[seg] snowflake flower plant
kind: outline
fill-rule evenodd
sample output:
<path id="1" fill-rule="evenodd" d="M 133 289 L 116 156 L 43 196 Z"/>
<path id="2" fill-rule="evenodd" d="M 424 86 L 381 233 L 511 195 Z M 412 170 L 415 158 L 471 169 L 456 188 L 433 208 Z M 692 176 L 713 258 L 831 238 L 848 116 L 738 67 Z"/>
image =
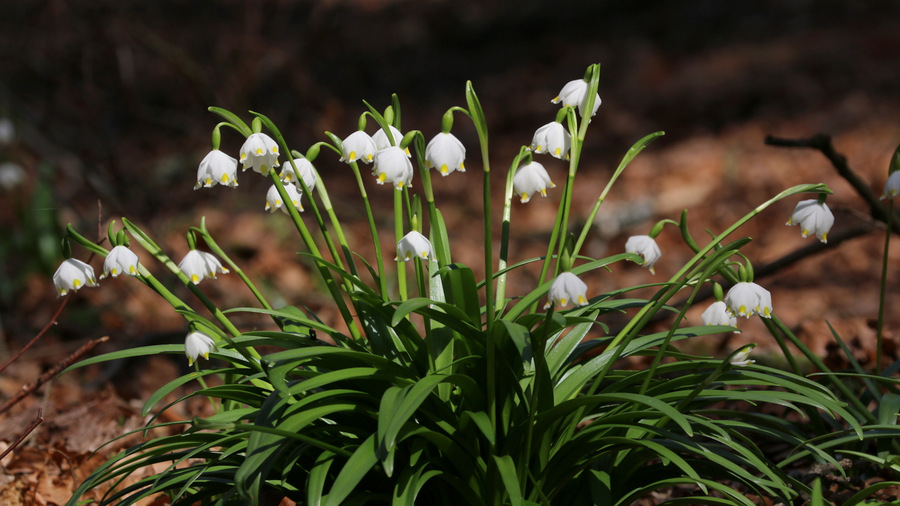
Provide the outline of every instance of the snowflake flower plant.
<path id="1" fill-rule="evenodd" d="M 53 275 L 53 281 L 57 290 L 58 296 L 65 296 L 71 291 L 76 291 L 85 286 L 96 287 L 98 284 L 94 274 L 93 268 L 88 264 L 82 261 L 71 258 L 64 260 Z"/>
<path id="2" fill-rule="evenodd" d="M 116 277 L 121 274 L 125 274 L 131 276 L 137 276 L 139 265 L 139 259 L 137 254 L 124 245 L 117 245 L 108 254 L 104 262 L 103 272 L 100 277 L 101 280 L 108 276 Z"/>
<path id="3" fill-rule="evenodd" d="M 389 181 L 397 190 L 401 190 L 405 187 L 412 187 L 411 183 L 414 171 L 411 161 L 403 149 L 397 146 L 391 146 L 380 150 L 375 154 L 373 171 L 376 176 L 376 182 L 381 185 Z"/>
<path id="4" fill-rule="evenodd" d="M 314 190 L 317 180 L 315 168 L 311 162 L 305 158 L 297 158 L 292 161 L 297 169 L 308 191 L 312 192 Z M 283 182 L 288 183 L 296 184 L 295 181 L 299 181 L 292 165 L 288 162 L 283 164 L 282 171 L 279 176 Z"/>
<path id="5" fill-rule="evenodd" d="M 202 187 L 209 188 L 218 184 L 234 188 L 238 186 L 236 174 L 237 172 L 237 160 L 221 151 L 217 149 L 212 149 L 203 159 L 199 165 L 197 176 L 197 181 L 194 187 L 195 190 Z"/>
<path id="6" fill-rule="evenodd" d="M 787 221 L 786 225 L 791 226 L 799 225 L 801 230 L 801 236 L 805 238 L 812 234 L 816 235 L 822 243 L 827 243 L 827 235 L 834 223 L 834 217 L 832 213 L 825 202 L 814 199 L 800 201 L 796 206 L 792 215 Z"/>
<path id="7" fill-rule="evenodd" d="M 203 357 L 205 359 L 209 359 L 210 352 L 216 349 L 215 341 L 207 335 L 198 331 L 193 331 L 188 333 L 185 339 L 185 353 L 189 362 L 189 366 L 192 366 L 199 357 Z"/>
<path id="8" fill-rule="evenodd" d="M 422 234 L 416 231 L 411 231 L 404 236 L 397 244 L 397 255 L 394 260 L 401 261 L 407 261 L 416 257 L 427 260 L 434 255 L 431 242 Z"/>
<path id="9" fill-rule="evenodd" d="M 638 255 L 644 259 L 643 266 L 649 269 L 651 274 L 655 274 L 654 264 L 662 257 L 661 251 L 654 238 L 648 235 L 637 235 L 629 238 L 626 242 L 625 248 L 626 252 Z"/>
<path id="10" fill-rule="evenodd" d="M 341 143 L 342 153 L 341 161 L 349 163 L 359 160 L 365 163 L 372 163 L 374 159 L 375 154 L 378 149 L 372 137 L 366 132 L 361 130 L 357 130 L 344 139 Z"/>
<path id="11" fill-rule="evenodd" d="M 465 172 L 464 160 L 465 161 L 466 150 L 462 142 L 451 133 L 447 132 L 442 132 L 435 135 L 432 139 L 426 146 L 425 155 L 426 164 L 427 168 L 437 168 L 442 176 L 447 176 L 455 170 L 461 172 Z"/>
<path id="12" fill-rule="evenodd" d="M 520 197 L 521 204 L 529 202 L 533 194 L 539 192 L 543 197 L 547 197 L 546 188 L 556 188 L 548 173 L 541 163 L 532 161 L 518 169 L 513 179 L 513 184 L 516 192 Z"/>
<path id="13" fill-rule="evenodd" d="M 587 285 L 573 273 L 569 272 L 563 272 L 558 275 L 551 285 L 548 294 L 548 303 L 543 307 L 548 308 L 553 304 L 564 307 L 570 302 L 577 306 L 583 306 L 588 304 L 586 295 Z"/>
<path id="14" fill-rule="evenodd" d="M 208 277 L 215 279 L 217 273 L 229 273 L 228 269 L 223 267 L 220 261 L 214 255 L 210 253 L 192 249 L 185 256 L 177 266 L 190 280 L 195 285 L 200 283 L 203 279 Z"/>
<path id="15" fill-rule="evenodd" d="M 266 175 L 270 169 L 279 166 L 278 158 L 279 154 L 279 149 L 277 143 L 269 136 L 263 133 L 254 133 L 249 135 L 240 150 L 240 160 L 243 165 L 243 170 L 250 168 L 263 175 Z"/>

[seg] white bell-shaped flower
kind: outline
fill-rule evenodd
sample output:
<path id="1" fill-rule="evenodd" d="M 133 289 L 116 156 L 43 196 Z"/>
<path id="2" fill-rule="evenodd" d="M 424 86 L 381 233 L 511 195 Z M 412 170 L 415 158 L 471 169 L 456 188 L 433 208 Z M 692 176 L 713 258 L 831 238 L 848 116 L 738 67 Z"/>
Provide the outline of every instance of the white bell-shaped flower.
<path id="1" fill-rule="evenodd" d="M 655 240 L 647 235 L 631 236 L 626 242 L 625 247 L 626 252 L 638 255 L 642 257 L 644 261 L 643 266 L 649 269 L 652 274 L 655 274 L 654 264 L 661 258 L 661 251 Z"/>
<path id="2" fill-rule="evenodd" d="M 586 296 L 587 285 L 574 274 L 570 272 L 563 272 L 558 275 L 551 285 L 548 295 L 548 301 L 544 308 L 549 308 L 552 303 L 564 308 L 570 301 L 577 306 L 583 306 L 588 304 Z"/>
<path id="3" fill-rule="evenodd" d="M 80 260 L 70 258 L 63 261 L 53 276 L 53 281 L 57 290 L 58 296 L 65 296 L 71 291 L 76 291 L 85 286 L 98 286 L 93 269 L 90 265 Z"/>
<path id="4" fill-rule="evenodd" d="M 896 196 L 900 193 L 900 171 L 893 171 L 889 176 L 885 184 L 882 197 L 880 198 L 883 199 L 892 198 Z"/>
<path id="5" fill-rule="evenodd" d="M 535 133 L 530 147 L 536 153 L 548 153 L 555 158 L 562 159 L 568 158 L 568 154 L 571 142 L 571 136 L 562 124 L 554 121 L 547 124 L 537 129 Z"/>
<path id="6" fill-rule="evenodd" d="M 407 261 L 415 257 L 427 260 L 434 255 L 432 244 L 424 235 L 416 231 L 412 231 L 408 233 L 398 242 L 396 261 Z"/>
<path id="7" fill-rule="evenodd" d="M 404 186 L 410 187 L 414 171 L 410 159 L 401 147 L 394 146 L 379 150 L 375 155 L 373 173 L 376 175 L 378 184 L 384 184 L 388 181 L 398 190 L 402 190 Z"/>
<path id="8" fill-rule="evenodd" d="M 189 366 L 192 366 L 199 356 L 209 360 L 209 352 L 216 350 L 215 342 L 210 336 L 198 331 L 188 333 L 185 339 L 185 353 L 189 361 Z"/>
<path id="9" fill-rule="evenodd" d="M 451 133 L 441 132 L 434 136 L 431 141 L 427 144 L 425 152 L 426 168 L 437 168 L 444 177 L 455 170 L 465 172 L 464 162 L 466 153 L 464 145 Z"/>
<path id="10" fill-rule="evenodd" d="M 195 190 L 201 187 L 209 188 L 217 184 L 228 186 L 233 188 L 238 186 L 236 174 L 237 172 L 237 160 L 221 151 L 217 149 L 209 152 L 200 163 L 197 174 L 197 181 L 194 187 Z"/>
<path id="11" fill-rule="evenodd" d="M 317 180 L 316 172 L 312 163 L 307 158 L 296 158 L 293 161 L 306 187 L 310 192 L 314 190 Z M 292 165 L 288 162 L 283 164 L 281 173 L 279 176 L 283 182 L 288 183 L 297 184 L 298 179 L 295 173 Z M 299 184 L 297 189 L 300 189 Z"/>
<path id="12" fill-rule="evenodd" d="M 589 83 L 583 79 L 577 79 L 567 83 L 558 94 L 551 102 L 555 104 L 560 102 L 564 106 L 568 106 L 577 107 L 582 117 L 585 117 L 585 110 L 587 103 L 589 87 Z M 595 98 L 590 116 L 595 115 L 601 103 L 599 95 L 595 93 Z"/>
<path id="13" fill-rule="evenodd" d="M 724 301 L 730 313 L 737 316 L 743 316 L 748 318 L 754 314 L 758 314 L 762 317 L 771 318 L 773 309 L 772 304 L 772 300 L 770 292 L 759 285 L 751 282 L 739 282 L 732 287 L 725 296 Z"/>
<path id="14" fill-rule="evenodd" d="M 229 273 L 228 269 L 223 267 L 219 260 L 213 254 L 196 250 L 190 250 L 177 266 L 191 281 L 195 285 L 207 277 L 215 279 L 217 273 Z"/>
<path id="15" fill-rule="evenodd" d="M 535 192 L 539 192 L 542 196 L 546 197 L 546 188 L 555 188 L 555 184 L 551 180 L 549 175 L 542 165 L 537 162 L 532 162 L 521 167 L 517 170 L 513 180 L 514 189 L 519 196 L 522 203 L 527 203 Z"/>
<path id="16" fill-rule="evenodd" d="M 348 163 L 360 160 L 365 163 L 371 163 L 377 150 L 375 143 L 371 136 L 364 131 L 359 130 L 354 132 L 342 141 L 342 156 L 340 160 Z"/>
<path id="17" fill-rule="evenodd" d="M 274 213 L 277 209 L 281 209 L 286 214 L 290 214 L 286 207 L 283 207 L 283 202 L 281 197 L 274 183 L 268 190 L 266 199 L 265 210 Z M 294 207 L 301 212 L 304 210 L 301 202 L 302 193 L 293 183 L 284 183 L 283 185 Z"/>
<path id="18" fill-rule="evenodd" d="M 720 325 L 736 327 L 738 318 L 728 311 L 726 304 L 722 301 L 716 301 L 709 306 L 701 315 L 701 319 L 704 325 L 711 326 L 718 326 Z"/>
<path id="19" fill-rule="evenodd" d="M 786 224 L 790 226 L 799 225 L 801 229 L 801 236 L 804 238 L 811 234 L 815 234 L 822 243 L 827 243 L 827 235 L 834 223 L 834 217 L 826 203 L 819 203 L 817 199 L 803 200 L 797 204 L 793 213 Z"/>
<path id="20" fill-rule="evenodd" d="M 131 250 L 123 245 L 118 245 L 109 251 L 104 262 L 103 270 L 100 279 L 110 276 L 114 278 L 121 274 L 136 276 L 138 272 L 139 262 L 139 257 Z"/>
<path id="21" fill-rule="evenodd" d="M 755 363 L 755 360 L 749 359 L 749 356 L 755 347 L 755 345 L 747 345 L 731 357 L 730 364 L 736 367 L 744 367 L 751 364 Z"/>
<path id="22" fill-rule="evenodd" d="M 279 152 L 277 143 L 270 137 L 263 133 L 254 133 L 247 138 L 240 150 L 240 160 L 243 165 L 243 170 L 250 168 L 263 175 L 267 175 L 270 169 L 279 166 L 278 158 Z"/>
<path id="23" fill-rule="evenodd" d="M 377 132 L 371 136 L 374 142 L 377 150 L 385 149 L 385 148 L 393 146 L 399 146 L 404 135 L 397 128 L 392 125 L 388 125 L 392 138 L 390 140 L 383 129 L 379 128 Z"/>

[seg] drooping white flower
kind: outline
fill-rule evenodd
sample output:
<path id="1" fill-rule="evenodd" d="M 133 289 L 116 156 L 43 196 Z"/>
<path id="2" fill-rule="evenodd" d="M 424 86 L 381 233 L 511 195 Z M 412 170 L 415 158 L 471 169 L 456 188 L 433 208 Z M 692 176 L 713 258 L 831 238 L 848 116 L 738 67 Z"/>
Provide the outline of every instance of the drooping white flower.
<path id="1" fill-rule="evenodd" d="M 432 244 L 424 235 L 416 231 L 412 231 L 408 233 L 398 242 L 396 261 L 407 261 L 414 257 L 418 257 L 425 260 L 434 255 Z"/>
<path id="2" fill-rule="evenodd" d="M 387 135 L 383 129 L 379 128 L 377 132 L 371 136 L 374 142 L 377 150 L 385 149 L 385 148 L 393 146 L 399 146 L 403 138 L 403 134 L 397 128 L 392 125 L 388 125 L 389 131 L 390 129 L 392 139 L 388 139 Z"/>
<path id="3" fill-rule="evenodd" d="M 426 168 L 437 168 L 444 177 L 455 170 L 465 172 L 464 162 L 465 158 L 466 150 L 463 144 L 451 133 L 442 132 L 435 135 L 427 145 L 425 152 Z"/>
<path id="4" fill-rule="evenodd" d="M 254 133 L 247 138 L 240 150 L 240 160 L 243 165 L 243 170 L 251 169 L 265 176 L 271 168 L 279 166 L 278 158 L 279 152 L 277 143 L 270 137 L 263 133 Z"/>
<path id="5" fill-rule="evenodd" d="M 544 308 L 549 308 L 552 303 L 564 308 L 570 301 L 577 306 L 583 306 L 588 304 L 586 296 L 587 285 L 574 274 L 569 272 L 560 273 L 551 285 L 548 295 L 548 301 Z"/>
<path id="6" fill-rule="evenodd" d="M 748 317 L 758 313 L 761 317 L 771 318 L 773 309 L 771 296 L 770 292 L 759 285 L 751 282 L 739 282 L 732 287 L 725 296 L 724 301 L 728 310 L 732 315 Z"/>
<path id="7" fill-rule="evenodd" d="M 583 79 L 578 79 L 568 82 L 551 102 L 555 104 L 561 102 L 563 106 L 577 106 L 580 114 L 584 117 L 587 103 L 589 87 L 589 83 Z M 592 109 L 591 116 L 595 115 L 601 103 L 600 95 L 595 93 L 595 98 Z"/>
<path id="8" fill-rule="evenodd" d="M 289 214 L 287 208 L 283 206 L 282 198 L 278 191 L 276 186 L 273 184 L 268 190 L 266 199 L 265 210 L 269 211 L 273 213 L 278 209 L 281 209 L 285 214 Z M 293 183 L 284 183 L 283 185 L 293 204 L 296 209 L 301 212 L 304 210 L 301 201 L 302 193 Z"/>
<path id="9" fill-rule="evenodd" d="M 562 124 L 554 121 L 547 124 L 537 129 L 533 137 L 531 148 L 535 153 L 548 153 L 555 158 L 562 159 L 568 158 L 568 152 L 570 148 L 571 136 Z"/>
<path id="10" fill-rule="evenodd" d="M 178 268 L 196 285 L 206 277 L 215 279 L 217 272 L 224 273 L 229 273 L 228 269 L 223 267 L 219 260 L 215 256 L 210 253 L 191 249 L 179 264 Z"/>
<path id="11" fill-rule="evenodd" d="M 414 171 L 410 159 L 401 147 L 391 146 L 376 152 L 374 162 L 373 173 L 376 175 L 378 184 L 383 184 L 388 180 L 398 190 L 402 190 L 404 186 L 410 187 Z"/>
<path id="12" fill-rule="evenodd" d="M 109 251 L 104 262 L 103 272 L 100 277 L 100 280 L 110 275 L 114 278 L 121 274 L 136 276 L 138 272 L 139 262 L 138 255 L 124 245 L 118 245 Z"/>
<path id="13" fill-rule="evenodd" d="M 372 138 L 364 131 L 359 130 L 354 132 L 342 141 L 342 157 L 340 160 L 348 163 L 360 160 L 366 163 L 371 163 L 377 150 L 375 143 Z"/>
<path id="14" fill-rule="evenodd" d="M 655 274 L 654 266 L 661 256 L 661 251 L 654 239 L 647 235 L 631 236 L 626 242 L 625 248 L 626 252 L 638 255 L 642 257 L 644 261 L 643 265 L 650 270 L 651 274 Z"/>
<path id="15" fill-rule="evenodd" d="M 793 213 L 786 224 L 790 226 L 799 225 L 801 229 L 801 236 L 805 238 L 812 233 L 815 234 L 822 243 L 827 243 L 827 235 L 834 222 L 834 217 L 826 203 L 819 203 L 817 199 L 803 200 L 797 204 Z"/>
<path id="16" fill-rule="evenodd" d="M 201 187 L 209 188 L 217 184 L 220 184 L 234 188 L 238 186 L 236 174 L 237 172 L 237 160 L 221 151 L 216 149 L 209 152 L 200 163 L 197 174 L 197 181 L 194 187 L 195 190 Z"/>
<path id="17" fill-rule="evenodd" d="M 317 180 L 316 172 L 312 163 L 307 158 L 296 158 L 293 161 L 297 168 L 307 188 L 310 192 L 314 190 Z M 293 183 L 298 180 L 292 166 L 289 162 L 283 164 L 281 174 L 278 175 L 284 183 Z M 300 188 L 298 184 L 298 189 Z"/>
<path id="18" fill-rule="evenodd" d="M 215 342 L 210 336 L 198 331 L 194 331 L 187 334 L 185 341 L 185 353 L 189 361 L 189 366 L 193 365 L 197 358 L 202 356 L 205 359 L 209 359 L 209 353 L 216 349 Z"/>
<path id="19" fill-rule="evenodd" d="M 734 355 L 732 357 L 730 361 L 730 365 L 737 367 L 744 367 L 751 364 L 755 363 L 755 360 L 750 360 L 749 356 L 755 347 L 755 345 L 748 345 L 744 347 Z"/>
<path id="20" fill-rule="evenodd" d="M 532 162 L 519 168 L 516 173 L 513 179 L 514 189 L 519 196 L 522 203 L 527 203 L 535 192 L 539 192 L 542 196 L 546 197 L 546 189 L 555 187 L 543 165 L 537 162 Z"/>
<path id="21" fill-rule="evenodd" d="M 737 323 L 737 318 L 727 310 L 726 302 L 720 301 L 716 301 L 709 306 L 701 315 L 701 319 L 704 325 L 711 326 L 717 326 L 722 325 L 736 327 Z M 735 333 L 739 333 L 737 330 Z"/>
<path id="22" fill-rule="evenodd" d="M 883 192 L 881 199 L 885 199 L 890 198 L 897 196 L 900 191 L 900 171 L 893 171 L 889 176 L 885 184 Z"/>
<path id="23" fill-rule="evenodd" d="M 63 261 L 53 276 L 53 280 L 59 296 L 66 296 L 70 291 L 76 291 L 85 286 L 89 286 L 93 287 L 98 286 L 93 269 L 90 265 L 80 260 L 70 258 Z"/>
<path id="24" fill-rule="evenodd" d="M 18 164 L 14 162 L 4 162 L 0 164 L 0 187 L 8 191 L 13 189 L 22 184 L 25 179 L 25 170 Z"/>

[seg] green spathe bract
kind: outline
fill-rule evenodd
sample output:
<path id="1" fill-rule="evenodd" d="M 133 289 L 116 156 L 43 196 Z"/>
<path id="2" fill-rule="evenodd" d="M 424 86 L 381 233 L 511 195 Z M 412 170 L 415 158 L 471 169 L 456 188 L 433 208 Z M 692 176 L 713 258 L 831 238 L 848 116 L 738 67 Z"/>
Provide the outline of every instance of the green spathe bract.
<path id="1" fill-rule="evenodd" d="M 204 224 L 191 230 L 251 289 L 259 307 L 219 308 L 185 277 L 157 244 L 135 224 L 123 219 L 128 232 L 199 297 L 213 319 L 202 317 L 141 266 L 138 278 L 166 298 L 187 321 L 215 338 L 217 348 L 188 375 L 170 382 L 149 399 L 144 412 L 159 411 L 192 397 L 209 397 L 219 411 L 209 418 L 185 420 L 182 435 L 152 438 L 111 458 L 80 486 L 69 505 L 97 486 L 114 485 L 100 503 L 125 505 L 164 491 L 175 504 L 269 504 L 286 496 L 300 504 L 471 504 L 475 505 L 628 504 L 654 491 L 691 483 L 698 498 L 717 493 L 716 504 L 752 504 L 747 493 L 789 502 L 815 491 L 782 468 L 770 448 L 795 447 L 791 459 L 806 458 L 838 464 L 830 451 L 841 436 L 807 444 L 805 428 L 779 417 L 741 409 L 746 403 L 769 404 L 835 423 L 845 438 L 869 438 L 853 412 L 829 390 L 797 374 L 758 365 L 734 368 L 728 360 L 684 355 L 675 345 L 707 335 L 733 332 L 732 326 L 680 326 L 693 297 L 716 275 L 734 281 L 733 262 L 748 239 L 725 241 L 738 227 L 780 199 L 806 192 L 831 192 L 822 185 L 798 185 L 765 202 L 701 247 L 690 235 L 683 217 L 679 227 L 694 255 L 667 281 L 601 293 L 589 287 L 587 305 L 539 310 L 558 271 L 588 275 L 618 263 L 624 268 L 641 258 L 627 252 L 595 260 L 578 255 L 594 216 L 626 165 L 662 133 L 649 134 L 633 145 L 601 194 L 576 242 L 569 235 L 572 192 L 589 120 L 569 109 L 561 114 L 572 138 L 566 185 L 556 196 L 560 210 L 544 258 L 509 260 L 513 173 L 530 155 L 525 145 L 515 157 L 507 179 L 498 258 L 494 256 L 485 113 L 471 83 L 466 83 L 466 107 L 451 108 L 472 120 L 482 153 L 486 279 L 478 280 L 472 268 L 450 261 L 451 243 L 424 158 L 425 138 L 419 130 L 404 129 L 420 177 L 411 188 L 379 188 L 360 179 L 357 162 L 350 162 L 366 207 L 376 258 L 356 257 L 327 194 L 327 178 L 319 178 L 304 215 L 287 205 L 289 218 L 307 249 L 300 258 L 319 274 L 348 331 L 342 333 L 301 307 L 275 308 L 214 240 Z M 393 192 L 395 237 L 420 229 L 434 245 L 434 256 L 412 258 L 409 281 L 406 262 L 385 262 L 367 190 Z M 507 294 L 507 280 L 535 261 L 542 265 L 538 286 L 526 294 Z M 272 330 L 241 331 L 229 318 L 243 311 L 271 316 Z M 184 354 L 183 345 L 117 351 L 79 364 L 161 353 Z M 384 116 L 369 104 L 365 112 L 381 128 L 400 127 L 400 105 L 396 95 Z M 292 152 L 273 123 L 255 112 L 253 123 L 265 127 L 286 157 Z M 252 131 L 236 114 L 212 107 L 232 129 L 246 136 Z M 639 370 L 619 368 L 620 357 L 651 356 L 653 366 Z M 155 404 L 195 379 L 201 387 L 163 407 Z M 124 478 L 145 466 L 163 464 L 162 472 L 125 484 Z M 340 137 L 330 134 L 316 148 L 330 148 L 336 165 L 342 152 Z M 646 327 L 653 317 L 674 315 L 669 330 L 652 332 Z M 600 66 L 592 64 L 587 70 L 588 98 L 596 95 Z M 70 239 L 102 255 L 107 252 L 70 229 Z M 606 322 L 625 313 L 628 321 L 613 332 Z M 268 174 L 283 199 L 284 185 L 270 167 Z M 632 296 L 633 290 L 655 288 L 649 299 Z M 204 377 L 220 376 L 220 385 L 207 387 Z M 676 304 L 673 297 L 690 292 L 688 302 Z M 557 266 L 558 252 L 565 252 L 566 266 Z M 322 233 L 311 234 L 307 221 Z"/>

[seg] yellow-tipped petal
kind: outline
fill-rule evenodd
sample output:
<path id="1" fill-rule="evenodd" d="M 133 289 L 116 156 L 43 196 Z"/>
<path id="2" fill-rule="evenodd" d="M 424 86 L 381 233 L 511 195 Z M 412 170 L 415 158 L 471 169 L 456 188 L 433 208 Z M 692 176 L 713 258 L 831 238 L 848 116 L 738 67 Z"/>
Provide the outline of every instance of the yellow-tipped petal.
<path id="1" fill-rule="evenodd" d="M 192 274 L 191 277 L 191 281 L 195 284 L 199 283 L 200 279 L 198 275 L 196 274 Z"/>
<path id="2" fill-rule="evenodd" d="M 440 168 L 440 172 L 445 175 L 447 174 L 449 170 L 447 165 L 446 164 L 442 164 Z"/>
<path id="3" fill-rule="evenodd" d="M 356 152 L 355 151 L 351 151 L 348 155 L 348 159 L 351 161 L 352 161 L 356 160 L 357 156 Z"/>
<path id="4" fill-rule="evenodd" d="M 579 295 L 578 298 L 578 303 L 581 304 L 585 304 L 587 303 L 586 299 L 584 295 Z"/>
<path id="5" fill-rule="evenodd" d="M 130 265 L 132 266 L 129 266 L 129 274 L 134 275 L 136 274 L 136 269 L 134 265 Z"/>
<path id="6" fill-rule="evenodd" d="M 76 279 L 72 281 L 73 288 L 78 289 L 81 285 L 82 284 L 80 280 Z"/>
<path id="7" fill-rule="evenodd" d="M 227 174 L 222 174 L 221 178 L 220 179 L 222 183 L 228 183 L 230 179 L 229 175 Z"/>
<path id="8" fill-rule="evenodd" d="M 563 298 L 560 298 L 559 302 L 561 306 L 565 306 L 567 303 L 567 299 Z"/>
<path id="9" fill-rule="evenodd" d="M 559 147 L 555 149 L 554 154 L 555 156 L 559 156 L 561 152 L 561 147 L 560 149 Z"/>
<path id="10" fill-rule="evenodd" d="M 265 151 L 261 148 L 257 148 L 256 153 L 258 155 L 262 155 L 264 152 Z"/>
<path id="11" fill-rule="evenodd" d="M 383 183 L 386 181 L 387 177 L 386 173 L 384 172 L 382 172 L 377 175 L 377 181 Z"/>

